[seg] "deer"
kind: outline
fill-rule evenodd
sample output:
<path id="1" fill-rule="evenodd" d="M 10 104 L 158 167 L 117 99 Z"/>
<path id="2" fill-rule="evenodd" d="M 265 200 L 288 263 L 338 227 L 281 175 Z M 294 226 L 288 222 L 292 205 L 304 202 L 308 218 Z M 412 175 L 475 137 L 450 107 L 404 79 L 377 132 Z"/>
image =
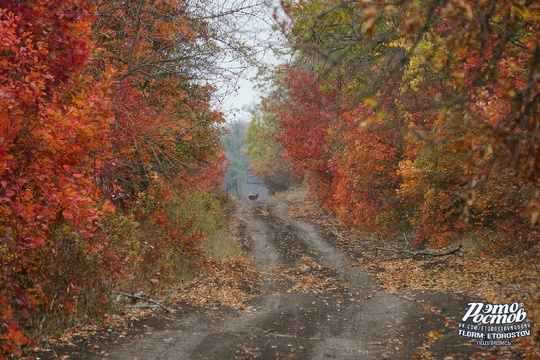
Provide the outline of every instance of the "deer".
<path id="1" fill-rule="evenodd" d="M 259 194 L 258 193 L 255 195 L 250 195 L 248 196 L 250 200 L 256 200 L 258 198 Z"/>

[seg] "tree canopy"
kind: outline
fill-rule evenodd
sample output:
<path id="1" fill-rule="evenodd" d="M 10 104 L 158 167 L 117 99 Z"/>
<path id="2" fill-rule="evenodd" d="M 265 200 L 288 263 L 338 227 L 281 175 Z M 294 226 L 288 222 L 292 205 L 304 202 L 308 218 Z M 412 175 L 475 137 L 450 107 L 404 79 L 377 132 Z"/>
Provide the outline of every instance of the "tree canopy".
<path id="1" fill-rule="evenodd" d="M 282 2 L 281 29 L 287 37 L 292 54 L 291 63 L 281 69 L 275 84 L 277 91 L 269 93 L 264 102 L 280 101 L 278 114 L 271 111 L 274 136 L 283 145 L 284 155 L 299 171 L 303 171 L 313 191 L 329 211 L 336 214 L 345 224 L 389 238 L 403 231 L 413 231 L 417 242 L 440 247 L 466 234 L 476 236 L 503 252 L 530 246 L 538 241 L 540 146 L 539 97 L 540 83 L 540 5 L 531 1 L 346 1 L 314 1 Z"/>

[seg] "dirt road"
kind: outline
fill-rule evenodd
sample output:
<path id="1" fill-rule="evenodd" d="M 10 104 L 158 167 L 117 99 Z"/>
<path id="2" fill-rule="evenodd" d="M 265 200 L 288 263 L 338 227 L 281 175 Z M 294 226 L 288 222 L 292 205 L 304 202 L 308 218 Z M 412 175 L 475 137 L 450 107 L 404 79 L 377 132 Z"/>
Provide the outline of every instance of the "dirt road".
<path id="1" fill-rule="evenodd" d="M 118 339 L 98 355 L 79 354 L 80 358 L 93 359 L 337 359 L 410 359 L 413 355 L 421 353 L 430 340 L 429 331 L 437 330 L 436 334 L 445 334 L 444 339 L 438 340 L 434 358 L 459 350 L 463 342 L 446 329 L 444 322 L 456 315 L 448 312 L 464 309 L 464 302 L 444 298 L 440 295 L 410 294 L 408 298 L 382 292 L 376 286 L 373 280 L 365 275 L 352 256 L 333 247 L 331 235 L 322 233 L 310 224 L 291 218 L 287 213 L 288 202 L 282 198 L 262 201 L 243 202 L 238 211 L 242 235 L 247 243 L 255 266 L 262 273 L 259 294 L 250 301 L 252 311 L 235 311 L 215 308 L 212 313 L 189 311 L 179 312 L 167 318 L 154 319 L 143 325 L 144 332 L 130 338 Z M 429 310 L 438 301 L 436 310 Z"/>

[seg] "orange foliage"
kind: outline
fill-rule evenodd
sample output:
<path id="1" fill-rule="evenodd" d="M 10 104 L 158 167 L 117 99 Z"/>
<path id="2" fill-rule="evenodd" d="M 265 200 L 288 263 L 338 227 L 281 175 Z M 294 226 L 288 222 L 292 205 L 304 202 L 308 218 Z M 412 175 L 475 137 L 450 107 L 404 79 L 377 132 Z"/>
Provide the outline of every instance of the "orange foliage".
<path id="1" fill-rule="evenodd" d="M 0 169 L 0 334 L 1 352 L 19 356 L 28 340 L 22 330 L 22 322 L 31 332 L 32 314 L 40 311 L 75 316 L 81 306 L 89 306 L 94 299 L 84 297 L 90 289 L 109 291 L 114 282 L 112 277 L 126 277 L 125 266 L 133 254 L 127 254 L 126 249 L 110 247 L 111 234 L 105 233 L 104 218 L 115 209 L 110 200 L 126 209 L 144 190 L 163 181 L 163 190 L 155 193 L 163 200 L 183 191 L 182 186 L 197 182 L 201 190 L 212 191 L 220 185 L 224 157 L 219 148 L 215 124 L 223 121 L 221 114 L 210 108 L 211 87 L 199 85 L 191 72 L 197 31 L 204 35 L 204 24 L 188 20 L 184 6 L 175 1 L 159 0 L 138 3 L 107 1 L 66 0 L 54 1 L 29 1 L 3 2 L 0 6 Z M 194 225 L 169 219 L 156 207 L 152 222 L 163 231 L 164 247 L 183 246 L 183 251 L 195 251 L 203 234 L 186 232 Z"/>
<path id="2" fill-rule="evenodd" d="M 293 45 L 300 55 L 289 69 L 285 88 L 288 97 L 281 120 L 283 135 L 279 137 L 295 165 L 306 171 L 313 190 L 323 201 L 327 209 L 336 213 L 343 222 L 367 230 L 389 235 L 409 226 L 417 235 L 416 243 L 425 242 L 432 246 L 445 245 L 465 235 L 476 235 L 499 251 L 511 251 L 533 245 L 539 239 L 538 178 L 540 171 L 540 42 L 540 5 L 533 2 L 524 5 L 511 1 L 474 3 L 455 0 L 438 4 L 406 1 L 390 8 L 376 3 L 369 6 L 325 8 L 323 3 L 301 6 L 291 30 Z M 357 35 L 356 18 L 348 16 L 355 11 L 369 20 L 362 30 L 365 37 Z M 377 114 L 360 104 L 359 98 L 376 107 Z"/>
<path id="3" fill-rule="evenodd" d="M 0 333 L 4 341 L 2 347 L 4 351 L 20 354 L 20 347 L 26 343 L 16 323 L 36 309 L 46 299 L 40 285 L 30 275 L 39 264 L 31 260 L 46 243 L 55 224 L 62 223 L 90 243 L 103 241 L 101 237 L 93 235 L 99 224 L 100 208 L 103 203 L 97 179 L 109 154 L 108 128 L 112 121 L 110 97 L 111 74 L 105 71 L 98 82 L 83 69 L 90 60 L 92 48 L 91 31 L 93 6 L 89 3 L 35 1 L 30 4 L 16 2 L 4 4 L 0 11 L 0 51 L 3 55 L 0 61 L 0 185 L 0 231 L 1 293 L 7 295 L 2 302 L 4 316 L 0 322 Z"/>
<path id="4" fill-rule="evenodd" d="M 346 123 L 347 127 L 343 134 L 343 148 L 334 154 L 332 161 L 334 168 L 336 187 L 333 196 L 335 212 L 345 224 L 359 227 L 366 231 L 377 232 L 385 236 L 392 235 L 398 230 L 399 208 L 396 190 L 400 180 L 396 171 L 401 152 L 400 146 L 402 142 L 400 138 L 399 129 L 392 125 L 389 119 L 377 119 L 371 108 L 366 105 L 360 105 L 357 109 L 343 114 L 340 118 L 342 123 Z"/>
<path id="5" fill-rule="evenodd" d="M 155 171 L 182 186 L 192 183 L 203 173 L 215 179 L 221 174 L 212 170 L 221 168 L 216 166 L 222 157 L 214 125 L 223 121 L 222 115 L 209 107 L 212 87 L 197 85 L 190 68 L 197 54 L 193 48 L 197 39 L 194 27 L 199 26 L 197 31 L 204 32 L 206 25 L 188 17 L 184 4 L 169 0 L 150 0 L 138 4 L 120 1 L 103 1 L 98 4 L 99 18 L 97 24 L 100 30 L 97 43 L 105 49 L 98 54 L 98 67 L 113 68 L 117 74 L 117 90 L 114 97 L 115 121 L 111 137 L 113 145 L 113 158 L 103 175 L 109 194 L 118 200 L 121 196 L 124 201 L 145 190 L 151 182 L 150 173 Z M 118 187 L 122 193 L 119 197 Z"/>

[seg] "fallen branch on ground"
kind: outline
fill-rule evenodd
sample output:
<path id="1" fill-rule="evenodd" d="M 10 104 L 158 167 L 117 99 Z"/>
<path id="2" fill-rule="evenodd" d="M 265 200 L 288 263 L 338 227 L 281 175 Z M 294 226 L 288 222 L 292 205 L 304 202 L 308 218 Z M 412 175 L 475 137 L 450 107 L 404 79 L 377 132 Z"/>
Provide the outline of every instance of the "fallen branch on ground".
<path id="1" fill-rule="evenodd" d="M 401 259 L 410 258 L 414 258 L 422 256 L 436 257 L 445 256 L 458 253 L 461 249 L 463 245 L 459 245 L 458 247 L 453 249 L 442 251 L 435 251 L 431 252 L 427 251 L 417 251 L 401 250 L 397 249 L 374 246 L 370 247 L 375 249 L 375 259 L 378 255 L 378 251 L 387 251 L 400 254 L 404 254 L 404 256 L 389 258 L 381 260 L 379 261 L 385 261 Z"/>
<path id="2" fill-rule="evenodd" d="M 167 307 L 162 303 L 170 296 L 168 295 L 166 296 L 160 301 L 155 300 L 150 298 L 146 296 L 139 295 L 126 293 L 122 292 L 117 292 L 119 295 L 134 299 L 141 300 L 142 300 L 147 302 L 151 304 L 128 305 L 124 307 L 133 308 L 161 308 L 166 311 L 173 314 L 174 310 L 172 309 Z"/>

